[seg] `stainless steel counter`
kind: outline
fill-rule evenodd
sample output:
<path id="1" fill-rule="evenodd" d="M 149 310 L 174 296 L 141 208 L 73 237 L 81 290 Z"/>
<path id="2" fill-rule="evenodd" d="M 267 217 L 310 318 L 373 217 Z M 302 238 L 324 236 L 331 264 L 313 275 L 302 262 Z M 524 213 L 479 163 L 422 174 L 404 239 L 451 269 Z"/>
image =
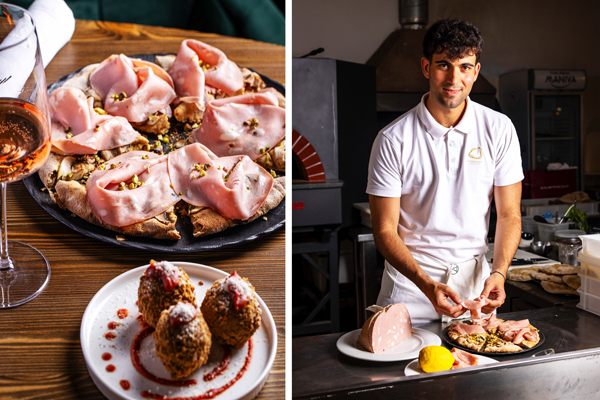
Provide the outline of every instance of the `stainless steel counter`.
<path id="1" fill-rule="evenodd" d="M 335 334 L 296 338 L 292 342 L 292 394 L 295 399 L 347 398 L 358 399 L 446 399 L 461 398 L 467 395 L 472 399 L 490 398 L 515 399 L 600 399 L 600 317 L 577 308 L 563 306 L 501 314 L 499 318 L 520 320 L 527 318 L 545 334 L 545 341 L 536 351 L 507 356 L 488 356 L 499 361 L 499 363 L 408 377 L 404 375 L 404 369 L 411 360 L 392 362 L 372 362 L 355 359 L 340 353 L 336 347 L 336 340 L 344 334 Z M 414 326 L 436 333 L 440 337 L 447 324 L 431 323 Z M 554 349 L 556 354 L 532 358 L 533 353 L 550 348 Z M 443 341 L 442 345 L 452 348 Z"/>

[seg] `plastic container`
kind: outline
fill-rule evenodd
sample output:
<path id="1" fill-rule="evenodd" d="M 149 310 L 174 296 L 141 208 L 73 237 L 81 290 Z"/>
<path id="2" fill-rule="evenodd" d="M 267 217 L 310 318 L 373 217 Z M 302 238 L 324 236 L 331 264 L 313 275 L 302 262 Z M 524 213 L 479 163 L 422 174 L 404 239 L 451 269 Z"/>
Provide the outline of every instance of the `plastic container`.
<path id="1" fill-rule="evenodd" d="M 543 199 L 521 199 L 521 209 L 522 215 L 529 216 L 540 215 L 544 216 L 547 212 L 551 212 L 553 216 L 558 211 L 559 215 L 562 217 L 571 204 L 563 204 L 551 205 L 548 203 L 552 200 L 557 200 L 554 198 L 547 198 Z M 599 202 L 587 202 L 585 203 L 577 203 L 576 208 L 588 214 L 598 214 Z"/>
<path id="2" fill-rule="evenodd" d="M 580 268 L 579 275 L 582 276 L 591 277 L 600 280 L 600 258 L 593 257 L 585 255 L 580 253 L 577 258 L 580 263 Z"/>
<path id="3" fill-rule="evenodd" d="M 544 242 L 548 241 L 552 241 L 554 238 L 554 233 L 557 231 L 570 229 L 569 228 L 571 224 L 570 222 L 559 224 L 555 224 L 551 223 L 547 224 L 539 222 L 534 222 L 537 224 L 539 236 L 539 240 Z"/>
<path id="4" fill-rule="evenodd" d="M 594 314 L 600 315 L 600 297 L 587 293 L 580 291 L 580 303 L 576 306 Z"/>
<path id="5" fill-rule="evenodd" d="M 580 276 L 581 282 L 580 293 L 582 291 L 588 294 L 592 294 L 592 295 L 600 297 L 600 279 L 598 279 L 586 276 Z"/>
<path id="6" fill-rule="evenodd" d="M 591 235 L 581 235 L 579 236 L 582 241 L 582 246 L 581 254 L 594 257 L 600 258 L 600 234 L 593 234 Z"/>
<path id="7" fill-rule="evenodd" d="M 355 203 L 353 204 L 354 208 L 355 208 L 361 211 L 361 224 L 369 228 L 372 228 L 371 216 L 370 209 L 370 205 L 367 201 L 363 203 Z"/>
<path id="8" fill-rule="evenodd" d="M 525 232 L 530 233 L 534 235 L 534 240 L 537 240 L 538 233 L 538 229 L 536 223 L 533 219 L 535 217 L 531 216 L 523 216 L 522 219 L 522 231 Z"/>

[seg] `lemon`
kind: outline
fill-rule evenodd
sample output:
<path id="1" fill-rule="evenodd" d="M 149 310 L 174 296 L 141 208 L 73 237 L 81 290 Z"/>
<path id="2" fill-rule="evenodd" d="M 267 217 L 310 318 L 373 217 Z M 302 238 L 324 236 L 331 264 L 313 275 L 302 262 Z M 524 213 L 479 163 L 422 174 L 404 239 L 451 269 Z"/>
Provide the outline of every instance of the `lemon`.
<path id="1" fill-rule="evenodd" d="M 419 356 L 419 363 L 422 370 L 427 373 L 448 370 L 450 370 L 455 360 L 451 353 L 447 348 L 440 346 L 428 346 L 421 349 Z"/>

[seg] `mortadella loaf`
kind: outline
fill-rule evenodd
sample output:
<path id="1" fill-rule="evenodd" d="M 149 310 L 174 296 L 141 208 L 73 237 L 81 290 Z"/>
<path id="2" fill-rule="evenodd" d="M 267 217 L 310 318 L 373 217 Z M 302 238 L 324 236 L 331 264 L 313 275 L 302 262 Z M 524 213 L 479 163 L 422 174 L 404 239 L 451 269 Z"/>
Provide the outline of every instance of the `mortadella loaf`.
<path id="1" fill-rule="evenodd" d="M 378 311 L 367 320 L 363 326 L 358 340 L 361 346 L 372 353 L 379 353 L 396 345 L 409 338 L 412 334 L 412 326 L 410 316 L 407 308 L 402 304 L 398 303 L 389 305 L 385 307 L 377 307 Z M 367 309 L 373 309 L 372 306 Z"/>

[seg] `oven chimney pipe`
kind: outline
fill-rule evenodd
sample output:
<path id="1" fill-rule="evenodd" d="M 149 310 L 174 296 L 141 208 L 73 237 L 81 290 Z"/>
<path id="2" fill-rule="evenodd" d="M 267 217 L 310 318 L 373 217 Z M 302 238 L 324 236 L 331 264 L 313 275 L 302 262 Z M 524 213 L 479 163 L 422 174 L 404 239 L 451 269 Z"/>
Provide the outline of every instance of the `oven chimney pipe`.
<path id="1" fill-rule="evenodd" d="M 428 22 L 428 0 L 399 0 L 399 17 L 400 23 L 403 29 L 426 29 Z"/>

